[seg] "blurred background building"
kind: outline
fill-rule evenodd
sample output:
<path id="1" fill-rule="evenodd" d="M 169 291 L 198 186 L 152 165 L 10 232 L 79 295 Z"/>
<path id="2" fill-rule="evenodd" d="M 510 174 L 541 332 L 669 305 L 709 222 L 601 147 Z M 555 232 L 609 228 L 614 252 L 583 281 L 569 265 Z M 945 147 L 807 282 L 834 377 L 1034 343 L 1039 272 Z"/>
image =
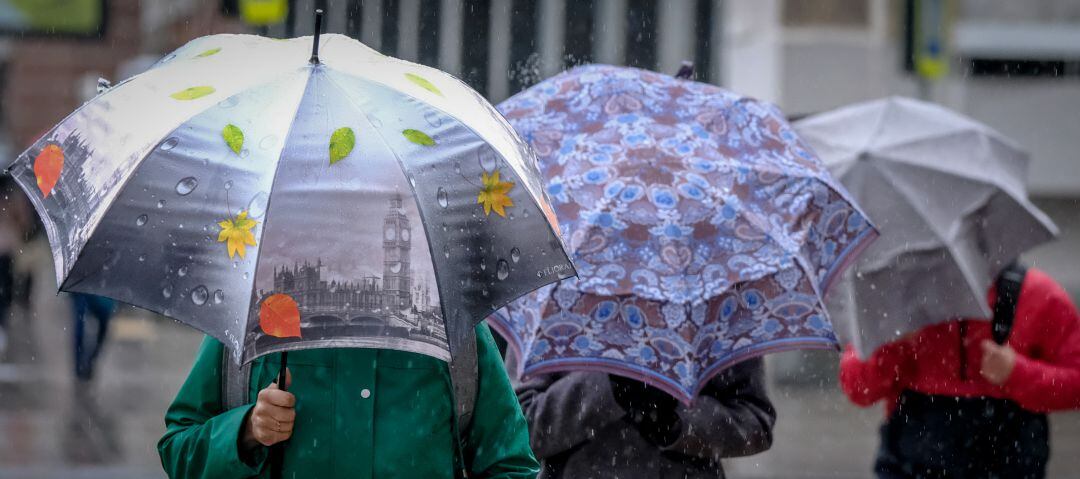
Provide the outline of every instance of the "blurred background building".
<path id="1" fill-rule="evenodd" d="M 0 164 L 4 164 L 95 92 L 98 76 L 117 81 L 141 72 L 166 53 L 193 38 L 210 33 L 246 32 L 281 37 L 311 34 L 313 8 L 327 11 L 326 31 L 347 34 L 388 55 L 434 66 L 459 76 L 495 103 L 567 67 L 590 62 L 621 64 L 673 73 L 684 59 L 696 63 L 696 78 L 776 103 L 793 118 L 887 95 L 916 96 L 941 103 L 998 129 L 1031 151 L 1030 192 L 1062 229 L 1061 240 L 1029 254 L 1027 260 L 1053 274 L 1080 300 L 1080 45 L 1080 0 L 943 0 L 98 0 L 0 1 Z M 116 342 L 107 349 L 100 380 L 88 397 L 70 384 L 67 305 L 52 295 L 53 278 L 47 247 L 39 239 L 26 247 L 22 261 L 38 273 L 33 306 L 12 322 L 13 341 L 0 368 L 0 477 L 161 477 L 154 448 L 165 406 L 179 386 L 200 337 L 190 329 L 132 311 L 116 320 Z M 852 408 L 835 387 L 835 352 L 777 354 L 769 358 L 773 393 L 781 413 L 773 451 L 729 463 L 731 477 L 868 477 L 881 411 Z M 1069 457 L 1080 454 L 1080 413 L 1054 415 L 1052 478 L 1073 475 Z M 919 68 L 920 54 L 933 68 Z"/>

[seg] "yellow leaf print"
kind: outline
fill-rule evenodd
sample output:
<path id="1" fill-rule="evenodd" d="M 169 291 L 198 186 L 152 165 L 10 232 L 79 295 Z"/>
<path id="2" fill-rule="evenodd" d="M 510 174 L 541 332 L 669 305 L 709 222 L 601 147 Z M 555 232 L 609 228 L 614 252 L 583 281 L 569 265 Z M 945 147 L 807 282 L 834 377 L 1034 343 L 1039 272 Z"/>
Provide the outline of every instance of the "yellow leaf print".
<path id="1" fill-rule="evenodd" d="M 246 253 L 245 246 L 256 246 L 256 240 L 251 230 L 259 223 L 247 217 L 248 214 L 246 210 L 241 212 L 234 218 L 222 220 L 218 224 L 221 229 L 217 242 L 226 242 L 228 253 L 231 260 L 237 253 L 243 259 Z"/>
<path id="2" fill-rule="evenodd" d="M 500 180 L 500 173 L 497 169 L 489 176 L 486 172 L 482 173 L 482 189 L 479 194 L 477 203 L 483 205 L 485 211 L 485 215 L 489 215 L 493 209 L 499 216 L 506 217 L 504 208 L 514 206 L 513 202 L 507 193 L 516 185 L 512 182 L 504 182 Z"/>

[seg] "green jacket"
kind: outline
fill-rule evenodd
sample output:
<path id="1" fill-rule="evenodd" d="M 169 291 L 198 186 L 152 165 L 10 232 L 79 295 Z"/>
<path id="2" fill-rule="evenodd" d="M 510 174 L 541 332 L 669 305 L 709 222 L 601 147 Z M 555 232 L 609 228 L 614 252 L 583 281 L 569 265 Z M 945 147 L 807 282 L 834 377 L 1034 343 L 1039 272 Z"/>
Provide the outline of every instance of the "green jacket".
<path id="1" fill-rule="evenodd" d="M 292 381 L 290 391 L 297 396 L 295 431 L 286 443 L 283 477 L 342 478 L 452 478 L 459 469 L 450 421 L 454 418 L 448 365 L 428 356 L 391 350 L 363 349 L 318 349 L 290 352 L 289 365 Z M 265 449 L 258 452 L 251 465 L 238 456 L 238 440 L 242 424 L 259 391 L 275 380 L 280 359 L 275 353 L 253 361 L 248 405 L 222 412 L 220 364 L 224 348 L 218 341 L 207 338 L 200 348 L 190 374 L 165 416 L 166 432 L 157 445 L 166 474 L 174 478 L 228 478 L 269 477 Z M 530 448 L 527 426 L 487 325 L 477 326 L 479 374 L 475 412 L 471 426 L 465 433 L 465 451 L 472 477 L 516 479 L 536 477 L 539 467 Z"/>

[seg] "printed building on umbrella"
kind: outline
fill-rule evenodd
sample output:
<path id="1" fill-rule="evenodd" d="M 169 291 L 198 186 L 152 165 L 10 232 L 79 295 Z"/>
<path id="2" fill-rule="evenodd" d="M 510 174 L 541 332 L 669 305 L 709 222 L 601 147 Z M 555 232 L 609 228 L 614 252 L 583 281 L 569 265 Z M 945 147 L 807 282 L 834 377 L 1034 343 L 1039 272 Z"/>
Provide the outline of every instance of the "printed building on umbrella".
<path id="1" fill-rule="evenodd" d="M 388 327 L 411 337 L 419 335 L 443 344 L 446 340 L 443 320 L 439 308 L 431 298 L 431 288 L 426 280 L 414 281 L 415 272 L 411 267 L 411 223 L 403 209 L 402 196 L 397 193 L 390 198 L 389 207 L 383 221 L 383 276 L 366 276 L 354 281 L 324 280 L 321 272 L 325 266 L 322 258 L 288 266 L 274 267 L 273 291 L 258 291 L 258 301 L 273 293 L 285 293 L 297 301 L 303 318 L 302 327 L 339 327 L 346 324 Z"/>

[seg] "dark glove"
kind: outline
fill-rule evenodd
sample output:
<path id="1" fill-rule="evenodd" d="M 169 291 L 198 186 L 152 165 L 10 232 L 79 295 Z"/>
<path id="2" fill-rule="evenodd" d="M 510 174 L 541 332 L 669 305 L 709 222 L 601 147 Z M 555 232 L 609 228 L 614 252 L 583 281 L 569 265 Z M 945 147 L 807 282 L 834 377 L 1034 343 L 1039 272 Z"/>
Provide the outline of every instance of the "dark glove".
<path id="1" fill-rule="evenodd" d="M 681 429 L 681 421 L 675 409 L 679 402 L 667 393 L 638 381 L 614 375 L 608 375 L 616 402 L 628 412 L 626 420 L 633 425 L 645 439 L 660 447 L 670 446 L 678 439 Z"/>

